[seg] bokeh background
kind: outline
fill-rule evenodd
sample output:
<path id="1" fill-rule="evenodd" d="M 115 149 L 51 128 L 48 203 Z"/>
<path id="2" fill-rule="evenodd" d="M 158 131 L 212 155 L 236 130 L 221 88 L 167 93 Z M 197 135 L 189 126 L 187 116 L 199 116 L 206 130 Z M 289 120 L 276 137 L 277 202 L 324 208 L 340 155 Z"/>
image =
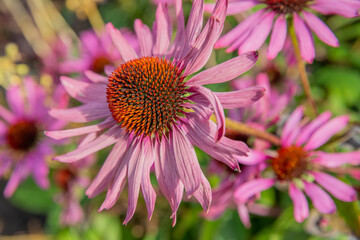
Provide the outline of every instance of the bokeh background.
<path id="1" fill-rule="evenodd" d="M 203 211 L 198 203 L 187 201 L 181 202 L 176 227 L 171 227 L 170 208 L 164 196 L 157 197 L 154 215 L 151 221 L 147 220 L 146 206 L 140 196 L 135 215 L 126 227 L 122 225 L 127 205 L 127 194 L 122 194 L 116 205 L 110 210 L 98 213 L 98 209 L 104 199 L 104 194 L 90 200 L 84 194 L 84 190 L 78 189 L 86 219 L 80 224 L 68 227 L 62 226 L 59 222 L 61 207 L 54 199 L 61 190 L 55 183 L 55 171 L 60 164 L 48 159 L 51 170 L 50 178 L 52 183 L 48 190 L 41 190 L 30 177 L 21 185 L 10 199 L 6 199 L 0 194 L 0 239 L 57 239 L 61 240 L 84 239 L 104 239 L 108 240 L 127 239 L 215 239 L 219 240 L 242 239 L 264 240 L 269 239 L 357 239 L 351 232 L 351 226 L 359 226 L 359 202 L 351 203 L 337 202 L 338 212 L 332 215 L 322 215 L 315 211 L 311 212 L 310 218 L 301 224 L 294 220 L 291 200 L 287 194 L 273 188 L 264 192 L 260 201 L 265 205 L 272 206 L 274 211 L 268 216 L 251 216 L 252 227 L 248 230 L 243 226 L 235 209 L 229 209 L 218 220 L 208 221 L 202 217 Z M 15 82 L 28 74 L 36 76 L 45 85 L 57 81 L 41 71 L 43 63 L 42 58 L 44 44 L 48 44 L 59 35 L 66 35 L 73 45 L 71 54 L 75 56 L 79 54 L 78 36 L 82 31 L 101 27 L 102 23 L 112 22 L 115 27 L 133 29 L 134 20 L 139 18 L 146 24 L 151 26 L 155 18 L 156 5 L 150 0 L 0 0 L 0 102 L 4 104 L 4 92 L 9 83 Z M 309 75 L 314 98 L 320 111 L 331 110 L 335 115 L 348 114 L 352 117 L 342 148 L 356 149 L 360 147 L 360 19 L 347 19 L 337 16 L 322 18 L 334 32 L 340 41 L 341 48 L 332 48 L 316 41 L 316 58 L 314 64 L 308 66 Z M 258 65 L 248 73 L 251 78 L 261 71 L 267 72 L 274 84 L 285 77 L 298 78 L 296 71 L 286 64 L 283 55 L 271 63 L 266 59 L 264 50 L 260 48 L 260 57 Z M 215 50 L 208 63 L 206 68 L 225 61 L 237 55 L 220 50 Z M 96 164 L 86 171 L 92 179 L 107 155 L 109 148 L 98 153 Z M 224 30 L 226 33 L 247 15 L 239 15 L 228 17 Z M 199 160 L 205 172 L 211 158 L 197 149 Z M 284 113 L 289 113 L 296 105 L 304 99 L 304 95 L 300 89 L 293 104 Z M 228 83 L 209 86 L 212 90 L 223 91 L 231 88 Z M 56 150 L 60 153 L 75 147 L 76 142 L 71 142 Z M 220 177 L 208 173 L 209 179 L 214 188 L 220 181 Z M 185 0 L 184 5 L 185 17 L 189 14 L 192 2 Z M 360 183 L 352 179 L 343 178 L 344 182 L 350 182 L 359 190 Z M 0 184 L 1 193 L 7 180 L 1 179 Z"/>

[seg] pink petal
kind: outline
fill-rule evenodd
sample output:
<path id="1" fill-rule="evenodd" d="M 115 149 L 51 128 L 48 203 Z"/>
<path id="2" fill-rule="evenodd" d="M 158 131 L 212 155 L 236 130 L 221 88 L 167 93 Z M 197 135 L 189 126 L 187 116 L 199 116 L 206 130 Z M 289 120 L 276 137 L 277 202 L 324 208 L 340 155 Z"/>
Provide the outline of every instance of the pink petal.
<path id="1" fill-rule="evenodd" d="M 138 58 L 138 57 L 134 49 L 133 48 L 123 36 L 121 32 L 112 25 L 112 23 L 108 23 L 106 26 L 106 28 L 111 37 L 112 40 L 115 46 L 119 52 L 124 61 L 126 62 L 130 60 Z"/>
<path id="2" fill-rule="evenodd" d="M 335 203 L 333 201 L 329 195 L 317 185 L 316 184 L 304 181 L 305 187 L 305 191 L 306 195 L 310 198 L 315 208 L 321 212 L 321 213 L 328 214 L 333 213 L 336 209 Z"/>
<path id="3" fill-rule="evenodd" d="M 165 139 L 158 144 L 156 144 L 157 153 L 155 153 L 155 171 L 158 183 L 161 191 L 168 200 L 172 210 L 172 216 L 176 222 L 176 213 L 180 203 L 182 199 L 184 187 L 178 176 L 176 168 L 172 162 L 171 162 L 174 158 L 174 154 L 172 150 L 172 143 Z"/>
<path id="4" fill-rule="evenodd" d="M 112 181 L 116 177 L 117 179 L 120 173 L 119 172 L 126 175 L 126 171 L 122 173 L 122 169 L 127 170 L 127 159 L 124 160 L 124 156 L 127 149 L 130 153 L 133 149 L 131 145 L 127 148 L 127 137 L 128 136 L 124 135 L 118 138 L 116 143 L 108 155 L 97 175 L 90 185 L 86 191 L 86 195 L 90 198 L 92 198 L 101 193 Z M 119 193 L 114 196 L 114 193 L 110 194 L 109 192 L 109 197 L 116 200 Z M 120 186 L 123 184 L 120 182 L 116 183 Z M 111 188 L 115 190 L 119 188 Z M 109 200 L 111 202 L 115 200 Z M 120 178 L 116 180 L 121 180 Z M 125 176 L 122 177 L 125 179 Z"/>
<path id="5" fill-rule="evenodd" d="M 270 40 L 269 46 L 267 52 L 267 57 L 270 59 L 274 59 L 283 48 L 284 46 L 287 33 L 287 25 L 286 21 L 287 21 L 284 15 L 280 15 L 275 22 L 274 25 Z"/>
<path id="6" fill-rule="evenodd" d="M 6 92 L 6 98 L 7 102 L 13 113 L 19 117 L 24 117 L 24 116 L 26 113 L 24 108 L 25 104 L 24 101 L 25 97 L 24 93 L 25 94 L 20 87 L 21 86 L 10 86 Z"/>
<path id="7" fill-rule="evenodd" d="M 238 53 L 240 54 L 245 52 L 252 51 L 259 49 L 263 44 L 268 36 L 271 30 L 275 16 L 275 12 L 271 11 L 264 14 L 259 21 L 258 25 L 254 28 L 248 37 L 241 44 L 238 49 Z"/>
<path id="8" fill-rule="evenodd" d="M 255 25 L 256 25 L 260 18 L 263 13 L 264 15 L 264 10 L 260 10 L 250 16 L 243 21 L 237 26 L 223 36 L 215 43 L 214 47 L 216 48 L 220 48 L 228 46 L 232 43 L 236 42 L 238 39 L 245 35 L 246 31 L 247 31 Z"/>
<path id="9" fill-rule="evenodd" d="M 72 129 L 63 130 L 57 131 L 46 131 L 43 133 L 47 136 L 57 140 L 86 134 L 103 130 L 112 126 L 116 125 L 116 123 L 113 118 L 112 116 L 102 122 L 98 124 Z"/>
<path id="10" fill-rule="evenodd" d="M 101 135 L 96 139 L 85 146 L 77 148 L 76 150 L 67 153 L 63 155 L 58 156 L 54 158 L 55 160 L 63 162 L 73 162 L 81 159 L 104 148 L 113 144 L 118 141 L 121 134 L 123 134 L 122 130 L 116 125 L 108 130 L 107 132 Z"/>
<path id="11" fill-rule="evenodd" d="M 192 6 L 188 20 L 186 27 L 186 37 L 187 43 L 185 43 L 189 46 L 193 45 L 201 30 L 203 23 L 203 0 L 194 0 Z"/>
<path id="12" fill-rule="evenodd" d="M 201 72 L 193 77 L 187 81 L 186 85 L 199 85 L 219 83 L 229 81 L 235 78 L 244 73 L 250 69 L 254 66 L 258 58 L 258 52 L 250 52 L 241 55 L 237 57 L 231 59 L 223 63 L 217 65 L 211 68 Z"/>
<path id="13" fill-rule="evenodd" d="M 330 175 L 320 172 L 311 172 L 311 174 L 315 177 L 315 181 L 331 194 L 338 199 L 345 202 L 351 202 L 356 200 L 356 191 L 350 186 Z"/>
<path id="14" fill-rule="evenodd" d="M 225 117 L 224 113 L 223 108 L 217 96 L 210 90 L 204 87 L 200 86 L 193 86 L 192 88 L 198 93 L 205 97 L 209 102 L 213 109 L 214 110 L 218 128 L 218 130 L 215 136 L 215 141 L 219 141 L 225 134 Z"/>
<path id="15" fill-rule="evenodd" d="M 248 181 L 243 184 L 235 190 L 234 194 L 234 198 L 241 203 L 245 203 L 251 198 L 257 194 L 263 191 L 268 189 L 274 185 L 275 181 L 274 179 L 264 178 L 260 178 L 262 179 L 256 179 Z"/>
<path id="16" fill-rule="evenodd" d="M 156 56 L 162 56 L 165 54 L 169 47 L 172 33 L 172 26 L 166 5 L 160 4 L 159 4 L 157 8 L 156 15 L 156 35 L 155 44 L 153 50 L 153 54 Z"/>
<path id="17" fill-rule="evenodd" d="M 85 75 L 91 82 L 96 83 L 103 83 L 107 84 L 108 82 L 108 78 L 102 75 L 101 75 L 89 70 L 86 70 L 84 73 Z"/>
<path id="18" fill-rule="evenodd" d="M 326 143 L 332 136 L 341 131 L 345 128 L 349 120 L 349 116 L 340 116 L 335 118 L 334 118 L 321 126 L 312 134 L 310 138 L 307 142 L 304 148 L 304 149 L 309 150 L 317 149 L 319 147 Z"/>
<path id="19" fill-rule="evenodd" d="M 29 170 L 30 172 L 29 166 L 27 166 L 27 162 L 25 158 L 23 162 L 26 164 L 17 164 L 16 168 L 15 169 L 12 173 L 10 178 L 8 181 L 4 190 L 4 196 L 7 198 L 11 197 L 17 188 L 20 183 L 29 175 Z"/>
<path id="20" fill-rule="evenodd" d="M 338 47 L 339 45 L 338 39 L 336 37 L 333 32 L 329 29 L 325 23 L 313 14 L 311 12 L 303 11 L 302 11 L 304 18 L 304 19 L 307 24 L 315 33 L 319 38 L 320 40 L 329 45 L 334 47 Z"/>
<path id="21" fill-rule="evenodd" d="M 303 107 L 298 107 L 290 116 L 286 122 L 285 127 L 284 125 L 283 131 L 281 137 L 281 144 L 285 146 L 290 146 L 292 143 L 293 138 L 292 140 L 290 137 L 295 130 L 298 129 L 299 129 L 300 120 L 302 119 L 303 115 Z"/>
<path id="22" fill-rule="evenodd" d="M 140 19 L 136 19 L 135 21 L 134 28 L 139 42 L 141 55 L 142 57 L 147 56 L 151 56 L 151 52 L 153 45 L 153 38 L 150 28 L 145 25 L 144 25 Z"/>
<path id="23" fill-rule="evenodd" d="M 173 58 L 176 62 L 180 59 L 184 57 L 182 54 L 186 54 L 187 52 L 185 48 L 185 44 L 187 40 L 188 39 L 184 38 L 185 30 L 185 23 L 182 4 L 182 0 L 175 0 L 175 7 L 177 22 L 177 29 L 175 38 L 168 55 L 167 58 L 169 59 Z M 194 5 L 194 0 L 193 3 Z"/>
<path id="24" fill-rule="evenodd" d="M 15 117 L 8 109 L 4 108 L 0 103 L 0 117 L 2 117 L 6 122 L 11 123 L 15 120 Z"/>
<path id="25" fill-rule="evenodd" d="M 238 170 L 239 168 L 237 161 L 233 155 L 238 155 L 243 156 L 248 150 L 246 144 L 240 141 L 236 141 L 225 137 L 219 142 L 214 142 L 214 137 L 216 133 L 216 125 L 212 121 L 208 121 L 203 123 L 197 118 L 189 117 L 189 123 L 185 124 L 187 132 L 187 136 L 192 143 L 197 146 L 215 159 L 224 163 L 234 170 Z"/>
<path id="26" fill-rule="evenodd" d="M 358 12 L 359 8 L 358 1 L 356 5 L 352 5 L 357 2 L 352 2 L 353 4 L 347 5 L 344 1 L 338 0 L 318 0 L 311 5 L 311 8 L 318 12 L 319 12 L 325 15 L 330 15 L 332 14 L 341 15 L 345 17 L 350 18 L 359 16 Z"/>
<path id="27" fill-rule="evenodd" d="M 212 201 L 211 187 L 207 179 L 206 178 L 202 172 L 201 178 L 202 176 L 202 181 L 198 189 L 194 192 L 194 196 L 199 202 L 205 211 L 208 212 Z"/>
<path id="28" fill-rule="evenodd" d="M 257 4 L 257 2 L 252 0 L 248 1 L 246 0 L 242 0 L 244 1 L 234 2 L 229 2 L 228 7 L 226 14 L 227 15 L 232 15 L 236 14 L 240 12 L 243 12 L 251 8 Z M 204 11 L 207 12 L 211 13 L 213 10 L 215 6 L 215 4 L 208 3 L 210 4 L 204 4 Z"/>
<path id="29" fill-rule="evenodd" d="M 248 210 L 245 204 L 243 204 L 239 203 L 238 205 L 237 203 L 237 210 L 241 221 L 244 225 L 246 228 L 250 228 L 251 226 L 250 218 Z"/>
<path id="30" fill-rule="evenodd" d="M 126 225 L 130 219 L 131 219 L 134 214 L 137 203 L 140 187 L 142 176 L 142 175 L 147 173 L 143 173 L 144 167 L 144 162 L 146 157 L 144 151 L 142 142 L 137 142 L 134 150 L 131 154 L 131 156 L 129 160 L 128 169 L 128 184 L 129 188 L 128 207 L 125 219 L 123 223 L 124 224 Z"/>
<path id="31" fill-rule="evenodd" d="M 302 191 L 297 188 L 293 183 L 290 183 L 289 186 L 289 194 L 294 204 L 294 216 L 296 221 L 299 222 L 303 222 L 309 215 L 309 209 L 307 200 L 305 196 Z"/>
<path id="32" fill-rule="evenodd" d="M 75 80 L 65 76 L 61 76 L 60 80 L 63 86 L 69 95 L 74 98 L 84 103 L 94 102 L 95 101 L 102 102 L 106 102 L 106 87 L 108 87 L 104 84 L 99 84 L 89 83 L 82 81 Z"/>
<path id="33" fill-rule="evenodd" d="M 202 181 L 201 176 L 202 172 L 199 164 L 194 150 L 188 139 L 184 136 L 181 130 L 174 128 L 174 130 L 170 140 L 173 148 L 173 159 L 167 161 L 172 161 L 176 168 L 177 173 L 184 185 L 187 195 L 190 196 L 194 194 L 194 193 L 199 187 Z"/>
<path id="34" fill-rule="evenodd" d="M 88 103 L 77 107 L 66 109 L 53 109 L 49 110 L 49 114 L 53 117 L 61 120 L 81 123 L 84 122 L 88 122 L 100 119 L 107 117 L 111 114 L 108 107 L 106 102 L 91 102 L 93 103 Z"/>
<path id="35" fill-rule="evenodd" d="M 142 173 L 141 184 L 141 188 L 145 203 L 146 203 L 148 214 L 148 220 L 151 220 L 155 205 L 156 195 L 156 194 L 152 186 L 150 179 L 150 171 L 152 166 L 154 162 L 154 151 L 153 147 L 150 142 L 150 141 L 145 142 L 145 144 L 143 140 L 144 156 L 145 154 L 146 158 L 144 162 Z"/>
<path id="36" fill-rule="evenodd" d="M 224 109 L 230 109 L 241 108 L 246 107 L 254 103 L 263 97 L 265 93 L 265 89 L 262 87 L 255 86 L 255 87 L 246 88 L 246 89 L 228 92 L 215 92 L 215 94 L 219 99 Z"/>
<path id="37" fill-rule="evenodd" d="M 315 57 L 315 49 L 314 45 L 313 38 L 309 29 L 308 26 L 306 26 L 305 22 L 301 19 L 297 13 L 293 13 L 294 21 L 294 25 L 295 31 L 298 41 L 301 54 L 302 58 L 309 63 L 312 63 Z"/>
<path id="38" fill-rule="evenodd" d="M 189 53 L 183 61 L 186 66 L 183 75 L 187 76 L 197 71 L 203 67 L 207 61 L 210 56 L 215 42 L 220 35 L 223 28 L 224 23 L 225 19 L 225 13 L 227 6 L 227 0 L 222 1 L 218 1 L 214 10 L 208 22 L 199 36 L 196 40 L 191 49 Z"/>
<path id="39" fill-rule="evenodd" d="M 34 117 L 38 119 L 44 118 L 48 110 L 48 109 L 45 108 L 44 104 L 46 96 L 44 90 L 30 77 L 25 77 L 24 81 L 24 85 L 26 89 L 28 103 L 29 113 L 32 117 Z"/>
<path id="40" fill-rule="evenodd" d="M 330 168 L 334 168 L 339 167 L 346 164 L 355 165 L 355 166 L 360 164 L 360 152 L 354 151 L 356 152 L 336 153 L 330 153 L 318 152 L 316 153 L 316 157 L 312 161 L 322 165 L 323 166 Z"/>
<path id="41" fill-rule="evenodd" d="M 328 111 L 321 114 L 316 118 L 312 121 L 302 128 L 296 141 L 296 145 L 301 145 L 305 143 L 313 133 L 315 130 L 321 126 L 331 118 L 332 113 Z"/>
<path id="42" fill-rule="evenodd" d="M 236 156 L 236 160 L 240 163 L 246 165 L 256 165 L 260 163 L 264 163 L 268 158 L 269 160 L 269 156 L 261 152 L 255 150 L 251 150 L 248 154 L 248 156 Z"/>

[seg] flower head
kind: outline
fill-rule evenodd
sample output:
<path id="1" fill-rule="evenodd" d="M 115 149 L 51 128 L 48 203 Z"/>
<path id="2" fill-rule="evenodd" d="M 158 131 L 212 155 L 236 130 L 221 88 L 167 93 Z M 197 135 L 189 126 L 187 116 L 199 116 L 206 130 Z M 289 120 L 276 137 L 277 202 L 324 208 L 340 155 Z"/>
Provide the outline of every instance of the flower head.
<path id="1" fill-rule="evenodd" d="M 327 27 L 325 23 L 313 14 L 311 10 L 318 12 L 325 15 L 334 14 L 346 17 L 357 17 L 360 7 L 360 1 L 356 0 L 259 0 L 236 0 L 229 3 L 229 8 L 228 15 L 244 11 L 258 5 L 263 7 L 247 18 L 236 27 L 219 39 L 215 46 L 218 48 L 224 47 L 228 47 L 227 51 L 230 52 L 238 49 L 239 54 L 249 51 L 259 49 L 263 44 L 272 30 L 267 55 L 269 59 L 274 59 L 283 48 L 287 34 L 288 16 L 292 17 L 296 35 L 299 43 L 302 58 L 311 64 L 315 56 L 315 52 L 313 38 L 311 32 L 312 31 L 317 35 L 320 40 L 329 45 L 335 47 L 339 46 L 338 40 L 331 30 Z M 205 6 L 210 11 L 214 5 L 210 4 Z"/>
<path id="2" fill-rule="evenodd" d="M 0 116 L 2 119 L 0 122 L 0 136 L 1 140 L 0 161 L 0 176 L 2 176 L 8 171 L 13 170 L 4 192 L 5 197 L 10 197 L 14 192 L 20 183 L 31 174 L 34 178 L 35 182 L 42 188 L 47 188 L 49 184 L 48 177 L 48 168 L 45 161 L 46 157 L 53 153 L 51 147 L 54 142 L 41 136 L 44 129 L 50 129 L 57 130 L 63 126 L 64 122 L 55 119 L 48 115 L 48 106 L 44 105 L 46 101 L 46 95 L 44 89 L 36 83 L 33 79 L 28 77 L 24 81 L 24 85 L 27 90 L 27 96 L 24 96 L 21 86 L 11 86 L 6 92 L 7 101 L 10 107 L 10 111 L 0 105 Z M 51 101 L 58 103 L 57 107 L 65 107 L 67 97 L 59 92 Z"/>
<path id="3" fill-rule="evenodd" d="M 202 172 L 192 145 L 197 146 L 234 169 L 239 169 L 235 155 L 245 155 L 249 148 L 242 142 L 234 141 L 224 137 L 225 130 L 223 108 L 244 107 L 259 99 L 263 94 L 264 89 L 260 87 L 245 90 L 242 96 L 239 92 L 215 93 L 200 85 L 223 82 L 233 79 L 253 66 L 257 59 L 257 52 L 250 52 L 189 77 L 203 67 L 211 54 L 214 44 L 222 31 L 227 4 L 227 0 L 219 0 L 208 22 L 202 29 L 203 0 L 194 0 L 188 23 L 185 27 L 181 0 L 176 0 L 175 5 L 177 16 L 177 34 L 171 43 L 172 27 L 166 5 L 158 4 L 153 32 L 138 19 L 135 23 L 135 29 L 140 47 L 139 55 L 121 33 L 110 24 L 106 25 L 114 44 L 125 62 L 114 70 L 108 78 L 93 73 L 89 75 L 91 83 L 85 83 L 63 77 L 62 82 L 69 94 L 85 104 L 81 106 L 65 110 L 52 110 L 51 114 L 60 119 L 78 122 L 86 122 L 101 119 L 105 121 L 95 125 L 71 130 L 47 132 L 48 136 L 56 139 L 96 132 L 99 136 L 96 139 L 72 152 L 56 157 L 58 161 L 69 162 L 75 161 L 110 145 L 115 144 L 97 176 L 87 190 L 87 195 L 92 197 L 107 189 L 107 196 L 100 210 L 111 208 L 115 203 L 127 180 L 129 189 L 128 208 L 124 223 L 128 222 L 134 214 L 140 187 L 146 203 L 150 220 L 154 207 L 156 196 L 150 180 L 150 169 L 153 164 L 160 189 L 171 205 L 173 222 L 175 224 L 177 210 L 182 198 L 184 187 L 188 197 L 193 196 L 200 202 L 204 209 L 208 209 L 211 202 L 211 189 L 209 183 Z M 217 124 L 209 120 L 211 113 L 215 113 Z"/>
<path id="4" fill-rule="evenodd" d="M 360 152 L 332 153 L 326 153 L 322 151 L 316 150 L 327 142 L 331 137 L 344 129 L 348 121 L 348 116 L 341 116 L 331 119 L 331 114 L 328 112 L 324 112 L 311 122 L 305 123 L 301 122 L 303 114 L 303 110 L 300 106 L 291 115 L 284 126 L 281 138 L 281 146 L 274 155 L 263 156 L 263 161 L 268 160 L 268 169 L 272 170 L 273 178 L 261 178 L 252 180 L 243 184 L 235 190 L 234 196 L 240 203 L 245 203 L 256 194 L 271 187 L 276 183 L 282 184 L 287 183 L 289 190 L 289 194 L 294 204 L 294 216 L 297 221 L 301 222 L 308 217 L 309 213 L 308 205 L 305 194 L 310 198 L 315 208 L 322 213 L 326 214 L 333 213 L 337 208 L 328 193 L 342 201 L 348 202 L 356 200 L 356 193 L 354 189 L 328 173 L 334 169 L 345 164 L 356 165 L 360 163 Z"/>

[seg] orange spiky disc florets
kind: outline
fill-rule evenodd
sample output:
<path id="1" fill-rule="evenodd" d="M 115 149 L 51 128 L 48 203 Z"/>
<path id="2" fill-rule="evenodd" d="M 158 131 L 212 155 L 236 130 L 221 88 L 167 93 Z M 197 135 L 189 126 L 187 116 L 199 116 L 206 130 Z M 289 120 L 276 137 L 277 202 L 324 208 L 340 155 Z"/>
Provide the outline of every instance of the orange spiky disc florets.
<path id="1" fill-rule="evenodd" d="M 274 171 L 277 176 L 279 180 L 289 180 L 300 177 L 307 170 L 308 166 L 308 155 L 306 151 L 302 147 L 298 146 L 289 146 L 291 147 L 282 148 L 278 150 L 278 156 L 275 158 L 273 158 L 271 163 Z"/>
<path id="2" fill-rule="evenodd" d="M 109 78 L 107 93 L 107 99 L 108 105 L 114 119 L 129 132 L 133 132 L 138 135 L 142 135 L 150 136 L 153 134 L 160 136 L 169 131 L 174 123 L 178 120 L 182 113 L 185 91 L 184 80 L 179 69 L 174 64 L 167 60 L 156 57 L 145 57 L 129 61 L 123 64 L 116 69 Z"/>

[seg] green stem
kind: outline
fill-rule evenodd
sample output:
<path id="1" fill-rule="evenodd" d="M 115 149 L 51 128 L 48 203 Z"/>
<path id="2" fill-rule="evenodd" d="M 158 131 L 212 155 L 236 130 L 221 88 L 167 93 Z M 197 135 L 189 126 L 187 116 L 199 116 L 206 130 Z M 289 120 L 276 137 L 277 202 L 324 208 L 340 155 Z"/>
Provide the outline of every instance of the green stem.
<path id="1" fill-rule="evenodd" d="M 318 113 L 315 103 L 312 97 L 311 90 L 308 77 L 306 72 L 304 60 L 302 59 L 298 41 L 296 36 L 294 27 L 292 21 L 291 22 L 289 28 L 289 32 L 293 46 L 294 46 L 294 50 L 296 58 L 301 81 L 304 89 L 305 94 L 308 100 L 310 107 L 311 107 L 315 117 Z"/>

